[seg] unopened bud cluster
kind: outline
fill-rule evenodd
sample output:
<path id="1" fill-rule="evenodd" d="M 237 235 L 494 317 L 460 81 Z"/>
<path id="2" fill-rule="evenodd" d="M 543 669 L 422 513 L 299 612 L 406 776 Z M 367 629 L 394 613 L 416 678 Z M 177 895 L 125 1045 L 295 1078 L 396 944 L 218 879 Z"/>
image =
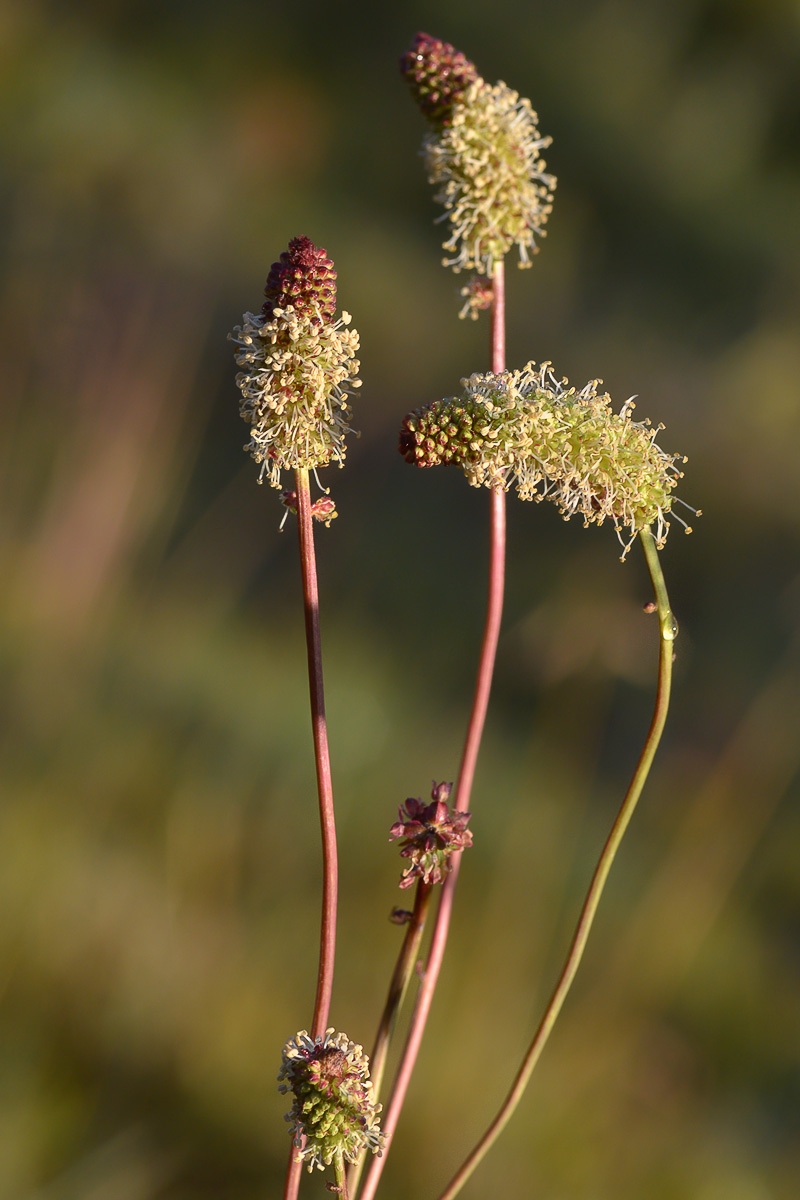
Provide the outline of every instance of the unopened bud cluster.
<path id="1" fill-rule="evenodd" d="M 467 88 L 479 78 L 476 66 L 450 44 L 422 32 L 417 34 L 411 48 L 400 60 L 401 70 L 417 103 L 426 119 L 435 127 L 441 128 L 450 123 L 454 106 L 462 101 Z"/>
<path id="2" fill-rule="evenodd" d="M 443 245 L 449 256 L 442 261 L 456 271 L 472 269 L 488 277 L 514 244 L 518 250 L 520 267 L 530 266 L 530 256 L 537 251 L 535 238 L 545 236 L 544 226 L 551 211 L 555 178 L 546 172 L 540 152 L 552 140 L 539 134 L 537 116 L 529 102 L 502 82 L 492 86 L 479 76 L 475 67 L 449 45 L 420 33 L 411 50 L 401 61 L 401 67 L 424 114 L 435 128 L 424 140 L 423 151 L 430 182 L 437 188 L 436 199 L 446 210 L 450 233 Z"/>
<path id="3" fill-rule="evenodd" d="M 450 809 L 448 802 L 453 784 L 433 782 L 431 803 L 425 804 L 421 799 L 409 798 L 398 810 L 398 820 L 390 829 L 390 839 L 402 838 L 400 856 L 411 860 L 403 874 L 399 886 L 407 889 L 417 878 L 427 884 L 439 884 L 452 869 L 452 854 L 472 846 L 472 833 L 466 828 L 471 814 Z"/>
<path id="4" fill-rule="evenodd" d="M 553 375 L 549 363 L 529 363 L 523 370 L 474 375 L 462 381 L 464 396 L 436 402 L 405 417 L 398 447 L 408 461 L 424 468 L 448 462 L 462 467 L 471 485 L 508 488 L 515 482 L 522 500 L 551 498 L 566 520 L 576 513 L 583 516 L 585 525 L 612 520 L 626 553 L 636 534 L 651 524 L 658 544 L 663 545 L 668 531 L 673 489 L 682 475 L 676 464 L 683 459 L 663 451 L 655 441 L 658 431 L 647 422 L 631 421 L 632 400 L 615 413 L 609 395 L 598 391 L 601 380 L 592 380 L 579 391 Z"/>
<path id="5" fill-rule="evenodd" d="M 309 1171 L 323 1169 L 336 1160 L 354 1162 L 366 1151 L 381 1154 L 384 1139 L 377 1120 L 382 1106 L 374 1102 L 368 1061 L 361 1046 L 354 1043 L 344 1034 L 329 1028 L 324 1035 L 313 1038 L 304 1029 L 288 1040 L 284 1048 L 278 1090 L 283 1093 L 292 1092 L 294 1098 L 291 1111 L 286 1118 L 291 1125 L 295 1144 Z"/>
<path id="6" fill-rule="evenodd" d="M 261 467 L 259 482 L 266 476 L 274 487 L 280 487 L 280 470 L 326 466 L 333 460 L 341 465 L 345 456 L 344 438 L 350 423 L 349 391 L 359 387 L 358 332 L 348 329 L 351 318 L 346 312 L 335 322 L 336 272 L 324 249 L 318 249 L 306 238 L 296 238 L 271 270 L 265 291 L 266 298 L 261 314 L 245 313 L 242 323 L 229 336 L 236 345 L 235 360 L 240 369 L 235 380 L 241 392 L 240 415 L 251 427 L 250 440 L 245 448 Z"/>

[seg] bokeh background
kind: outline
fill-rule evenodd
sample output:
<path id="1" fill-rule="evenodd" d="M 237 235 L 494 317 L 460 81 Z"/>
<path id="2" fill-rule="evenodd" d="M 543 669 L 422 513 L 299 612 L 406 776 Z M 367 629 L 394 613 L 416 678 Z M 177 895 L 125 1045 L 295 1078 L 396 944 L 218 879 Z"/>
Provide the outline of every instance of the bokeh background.
<path id="1" fill-rule="evenodd" d="M 457 321 L 459 280 L 439 267 L 441 231 L 417 153 L 424 128 L 396 66 L 418 28 L 446 38 L 535 102 L 559 184 L 549 235 L 531 272 L 509 271 L 509 363 L 548 358 L 575 383 L 600 375 L 618 404 L 637 393 L 639 414 L 666 423 L 662 445 L 690 455 L 681 495 L 705 511 L 689 539 L 674 526 L 663 560 L 680 626 L 674 708 L 653 775 L 624 846 L 573 993 L 514 1124 L 464 1194 L 578 1200 L 790 1200 L 800 1191 L 800 810 L 798 806 L 800 413 L 800 8 L 794 0 L 482 0 L 334 4 L 240 0 L 6 1 L 0 9 L 2 276 L 0 903 L 0 1192 L 4 1200 L 242 1200 L 279 1196 L 288 1142 L 274 1081 L 283 1040 L 310 1021 L 316 967 L 319 861 L 295 535 L 278 531 L 281 506 L 244 455 L 228 330 L 259 301 L 268 266 L 299 232 L 328 248 L 340 272 L 340 300 L 362 335 L 363 388 L 346 470 L 328 473 L 341 516 L 318 536 L 328 696 L 344 880 L 333 1021 L 369 1046 L 400 933 L 388 922 L 400 866 L 386 835 L 399 803 L 456 771 L 483 616 L 486 502 L 454 472 L 414 472 L 395 452 L 399 419 L 409 408 L 457 390 L 460 376 L 488 367 L 487 324 Z M 450 952 L 409 1103 L 384 1180 L 385 1199 L 435 1196 L 497 1108 L 554 980 L 596 855 L 636 759 L 652 705 L 657 640 L 639 551 L 621 566 L 613 531 L 562 523 L 553 508 L 511 504 L 508 598 L 495 688 L 473 802 L 476 847 L 465 862 Z"/>

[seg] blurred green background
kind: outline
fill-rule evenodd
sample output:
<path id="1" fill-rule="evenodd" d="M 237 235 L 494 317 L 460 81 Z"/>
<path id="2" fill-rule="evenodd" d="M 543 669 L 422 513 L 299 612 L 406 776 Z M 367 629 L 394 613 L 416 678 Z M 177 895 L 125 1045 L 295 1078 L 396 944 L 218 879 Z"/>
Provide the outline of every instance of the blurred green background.
<path id="1" fill-rule="evenodd" d="M 690 455 L 681 496 L 705 510 L 690 539 L 675 526 L 662 559 L 680 625 L 674 707 L 660 755 L 614 873 L 576 986 L 517 1118 L 464 1195 L 586 1200 L 786 1200 L 800 1192 L 800 844 L 798 704 L 800 348 L 800 7 L 795 0 L 467 0 L 384 5 L 222 0 L 6 2 L 0 8 L 2 318 L 0 917 L 0 1195 L 5 1200 L 246 1200 L 279 1195 L 288 1142 L 275 1080 L 282 1041 L 310 1021 L 316 966 L 319 859 L 295 536 L 278 532 L 281 506 L 244 455 L 228 330 L 259 301 L 270 262 L 300 232 L 329 249 L 340 274 L 339 298 L 361 333 L 363 386 L 346 471 L 328 473 L 341 516 L 318 540 L 329 709 L 343 866 L 340 953 L 332 1020 L 369 1047 L 400 933 L 389 922 L 400 864 L 386 837 L 399 803 L 456 771 L 483 616 L 486 503 L 456 472 L 414 472 L 395 452 L 399 420 L 409 408 L 457 390 L 460 376 L 488 367 L 487 325 L 457 321 L 459 279 L 439 267 L 441 232 L 417 152 L 424 129 L 396 66 L 418 28 L 455 42 L 490 80 L 501 78 L 534 100 L 559 182 L 549 236 L 531 272 L 509 272 L 509 364 L 548 358 L 576 384 L 601 375 L 617 404 L 637 393 L 639 415 L 666 422 L 661 445 Z M 473 803 L 476 846 L 465 861 L 449 955 L 412 1092 L 384 1180 L 385 1198 L 434 1197 L 497 1109 L 559 967 L 593 863 L 632 769 L 651 712 L 657 639 L 639 550 L 622 566 L 613 532 L 563 524 L 553 508 L 511 504 L 508 597 L 496 682 Z"/>

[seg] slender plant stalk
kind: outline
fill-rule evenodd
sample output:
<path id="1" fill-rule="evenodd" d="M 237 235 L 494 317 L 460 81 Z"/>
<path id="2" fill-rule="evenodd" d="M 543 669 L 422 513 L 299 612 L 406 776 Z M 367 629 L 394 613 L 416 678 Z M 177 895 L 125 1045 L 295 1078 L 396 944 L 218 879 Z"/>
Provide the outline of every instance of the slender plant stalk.
<path id="1" fill-rule="evenodd" d="M 674 640 L 678 627 L 672 613 L 653 535 L 648 527 L 639 534 L 655 594 L 660 626 L 660 645 L 657 692 L 653 717 L 635 772 L 597 864 L 565 963 L 542 1019 L 510 1090 L 497 1115 L 480 1141 L 440 1196 L 438 1200 L 452 1200 L 496 1141 L 515 1111 L 557 1018 L 578 969 L 610 868 L 643 788 L 664 728 L 669 704 Z"/>
<path id="2" fill-rule="evenodd" d="M 490 491 L 490 540 L 487 612 L 472 708 L 466 735 L 454 801 L 458 811 L 468 811 L 478 752 L 486 718 L 502 615 L 505 569 L 506 522 L 505 517 L 505 491 L 499 487 Z M 373 1200 L 391 1144 L 419 1051 L 438 979 L 448 935 L 455 889 L 459 874 L 461 853 L 452 855 L 452 869 L 443 885 L 426 964 L 394 1084 L 382 1121 L 382 1128 L 386 1139 L 382 1156 L 373 1158 L 359 1200 Z M 505 368 L 505 295 L 503 262 L 496 264 L 493 278 L 494 292 L 492 311 L 492 370 L 497 374 Z"/>
<path id="3" fill-rule="evenodd" d="M 311 1032 L 314 1037 L 324 1035 L 328 1022 L 334 971 L 338 885 L 338 862 L 332 785 L 325 710 L 320 632 L 318 591 L 308 470 L 301 468 L 296 470 L 296 487 L 300 552 L 308 665 L 311 717 L 319 803 L 323 858 L 323 888 L 318 978 Z M 296 1160 L 292 1144 L 284 1191 L 284 1200 L 296 1200 L 302 1164 Z"/>
<path id="4" fill-rule="evenodd" d="M 323 889 L 318 979 L 311 1033 L 315 1037 L 324 1035 L 328 1023 L 334 972 L 338 891 L 338 863 L 332 783 L 325 708 L 319 617 L 319 601 L 308 473 L 307 469 L 297 469 L 296 474 L 299 537 L 307 649 L 310 701 L 323 856 Z"/>
<path id="5" fill-rule="evenodd" d="M 334 1167 L 336 1183 L 336 1187 L 341 1200 L 348 1200 L 350 1194 L 342 1155 L 338 1155 L 334 1161 Z"/>
<path id="6" fill-rule="evenodd" d="M 493 373 L 500 374 L 505 368 L 506 341 L 505 326 L 505 288 L 504 265 L 502 260 L 496 264 L 493 276 L 493 301 L 491 313 L 491 357 Z"/>
<path id="7" fill-rule="evenodd" d="M 414 907 L 390 984 L 385 1007 L 382 1015 L 370 1060 L 370 1075 L 376 1100 L 379 1097 L 391 1035 L 413 974 L 429 908 L 433 885 L 420 880 L 417 884 Z"/>
<path id="8" fill-rule="evenodd" d="M 414 971 L 429 909 L 433 886 L 419 879 L 416 887 L 414 908 L 411 915 L 389 987 L 370 1060 L 370 1075 L 375 1100 L 379 1099 L 391 1037 Z M 363 1169 L 365 1158 L 363 1154 L 348 1170 L 348 1184 L 351 1194 L 355 1196 Z"/>

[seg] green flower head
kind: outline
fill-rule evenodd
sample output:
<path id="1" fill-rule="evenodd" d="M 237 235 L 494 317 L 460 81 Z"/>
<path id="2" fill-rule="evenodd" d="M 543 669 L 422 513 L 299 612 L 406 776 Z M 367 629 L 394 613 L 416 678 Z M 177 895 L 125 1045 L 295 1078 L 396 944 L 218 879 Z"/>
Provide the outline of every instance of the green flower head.
<path id="1" fill-rule="evenodd" d="M 345 456 L 344 439 L 350 424 L 349 392 L 359 387 L 358 333 L 348 328 L 351 318 L 347 312 L 335 321 L 336 273 L 324 249 L 317 249 L 307 238 L 294 238 L 278 263 L 273 264 L 265 291 L 266 298 L 261 314 L 246 313 L 241 324 L 228 337 L 236 344 L 235 359 L 240 370 L 235 379 L 241 393 L 240 414 L 250 427 L 250 439 L 245 448 L 261 467 L 259 482 L 266 476 L 274 487 L 281 488 L 280 470 L 326 466 L 332 461 L 342 464 Z"/>
<path id="2" fill-rule="evenodd" d="M 382 1105 L 374 1103 L 368 1061 L 360 1046 L 350 1041 L 346 1035 L 329 1028 L 324 1035 L 313 1038 L 304 1030 L 288 1040 L 284 1048 L 278 1090 L 283 1093 L 292 1092 L 294 1097 L 291 1111 L 286 1119 L 291 1124 L 295 1145 L 310 1172 L 316 1167 L 321 1170 L 336 1160 L 354 1162 L 366 1151 L 381 1154 L 384 1139 L 377 1121 Z"/>
<path id="3" fill-rule="evenodd" d="M 632 421 L 632 399 L 615 413 L 609 395 L 599 392 L 600 380 L 591 380 L 580 391 L 554 376 L 549 363 L 530 363 L 523 370 L 473 375 L 462 381 L 463 396 L 435 402 L 405 416 L 398 446 L 406 460 L 424 468 L 450 462 L 461 467 L 471 485 L 508 488 L 514 483 L 522 500 L 551 499 L 566 519 L 580 513 L 586 526 L 612 520 L 624 550 L 623 559 L 638 532 L 652 525 L 659 546 L 666 540 L 673 501 L 672 492 L 682 474 L 676 464 L 683 460 L 662 450 L 654 440 L 662 426 L 654 429 L 648 421 Z"/>
<path id="4" fill-rule="evenodd" d="M 547 173 L 540 152 L 552 139 L 540 135 L 532 104 L 502 82 L 492 86 L 480 77 L 472 64 L 448 45 L 421 33 L 401 64 L 415 97 L 434 128 L 422 145 L 430 183 L 436 187 L 436 200 L 444 206 L 450 232 L 442 247 L 449 253 L 442 262 L 457 272 L 469 268 L 488 278 L 513 245 L 517 247 L 520 267 L 530 266 L 530 257 L 539 250 L 534 240 L 545 235 L 544 227 L 552 208 L 555 177 Z"/>

